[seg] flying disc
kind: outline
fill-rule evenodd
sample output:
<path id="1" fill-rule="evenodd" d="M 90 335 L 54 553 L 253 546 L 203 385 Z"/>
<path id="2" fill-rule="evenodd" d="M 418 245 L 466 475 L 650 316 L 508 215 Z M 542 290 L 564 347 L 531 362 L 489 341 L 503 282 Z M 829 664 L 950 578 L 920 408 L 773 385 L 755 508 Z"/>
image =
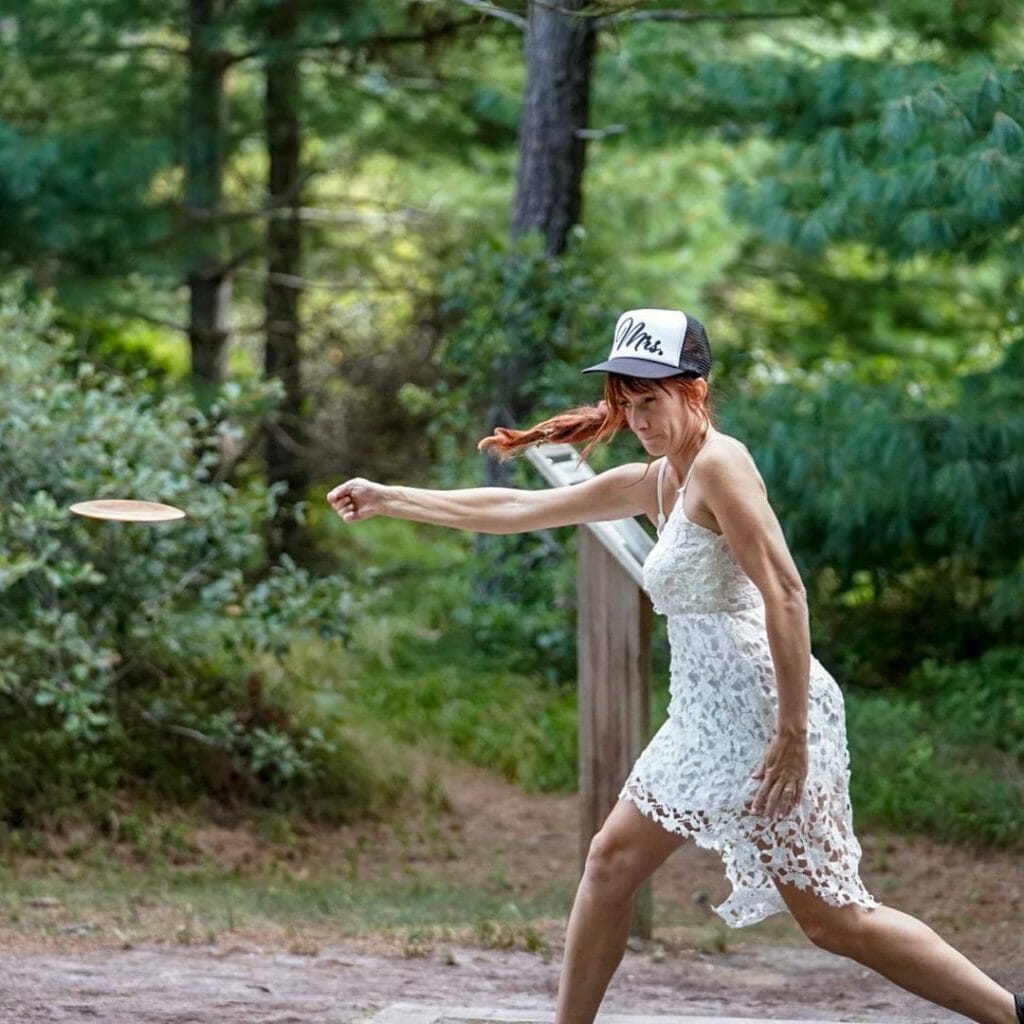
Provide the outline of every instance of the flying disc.
<path id="1" fill-rule="evenodd" d="M 151 501 L 127 499 L 96 499 L 77 503 L 70 506 L 70 511 L 78 515 L 97 519 L 127 522 L 162 522 L 184 518 L 186 514 L 184 510 L 171 505 Z"/>

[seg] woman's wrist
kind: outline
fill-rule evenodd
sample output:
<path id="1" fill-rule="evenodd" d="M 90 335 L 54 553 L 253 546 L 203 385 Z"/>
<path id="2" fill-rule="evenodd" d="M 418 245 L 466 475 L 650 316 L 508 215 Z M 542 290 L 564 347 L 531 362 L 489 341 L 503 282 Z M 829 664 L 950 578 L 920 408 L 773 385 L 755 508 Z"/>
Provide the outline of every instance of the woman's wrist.
<path id="1" fill-rule="evenodd" d="M 776 733 L 781 737 L 792 740 L 807 742 L 808 732 L 806 724 L 792 723 L 784 723 L 780 722 L 777 726 Z"/>
<path id="2" fill-rule="evenodd" d="M 401 512 L 402 488 L 397 485 L 382 485 L 380 489 L 380 514 L 387 517 L 396 518 L 403 518 Z"/>

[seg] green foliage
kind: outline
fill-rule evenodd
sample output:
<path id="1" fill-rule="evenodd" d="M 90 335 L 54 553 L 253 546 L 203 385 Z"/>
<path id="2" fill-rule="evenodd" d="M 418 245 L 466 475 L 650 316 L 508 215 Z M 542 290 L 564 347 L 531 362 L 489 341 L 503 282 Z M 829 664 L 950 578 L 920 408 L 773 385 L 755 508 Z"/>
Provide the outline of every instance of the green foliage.
<path id="1" fill-rule="evenodd" d="M 524 424 L 581 401 L 595 401 L 594 383 L 581 378 L 579 367 L 606 338 L 615 318 L 604 302 L 599 276 L 590 266 L 580 243 L 559 259 L 546 257 L 540 237 L 529 237 L 510 248 L 488 243 L 474 249 L 443 283 L 442 309 L 451 323 L 436 353 L 439 381 L 431 394 L 410 387 L 404 390 L 405 401 L 414 408 L 431 412 L 430 432 L 443 458 L 443 482 L 448 486 L 468 483 L 481 472 L 480 463 L 466 458 L 490 422 Z M 575 659 L 574 640 L 566 610 L 572 603 L 563 538 L 543 537 L 487 538 L 464 568 L 464 580 L 475 588 L 474 597 L 459 610 L 458 620 L 485 650 L 503 649 L 516 668 L 540 671 L 555 681 L 572 675 Z M 505 469 L 508 484 L 538 487 L 536 472 L 518 463 Z"/>
<path id="2" fill-rule="evenodd" d="M 1024 765 L 1024 649 L 1017 647 L 993 647 L 975 662 L 946 664 L 925 661 L 911 678 L 908 689 L 909 694 L 927 705 L 934 719 L 943 723 L 943 731 L 955 742 L 966 749 L 985 747 L 1002 752 Z"/>
<path id="3" fill-rule="evenodd" d="M 822 652 L 845 681 L 883 685 L 901 678 L 922 659 L 975 657 L 989 644 L 1017 644 L 1023 641 L 1019 618 L 1009 611 L 1020 589 L 1024 527 L 1019 511 L 1024 485 L 1024 416 L 1009 395 L 1020 389 L 1022 345 L 1010 346 L 1004 362 L 993 370 L 964 378 L 954 399 L 942 407 L 905 388 L 868 386 L 849 379 L 798 381 L 771 387 L 728 405 L 727 424 L 751 446 L 805 578 L 814 584 L 812 604 Z"/>
<path id="4" fill-rule="evenodd" d="M 36 264 L 69 265 L 82 275 L 127 271 L 130 256 L 165 233 L 168 227 L 163 212 L 153 207 L 147 195 L 156 172 L 167 158 L 159 145 L 146 140 L 130 142 L 104 134 L 56 135 L 36 139 L 0 122 L 0 216 L 6 226 L 0 257 L 1 263 L 17 267 Z M 110 159 L 114 149 L 119 153 L 116 162 Z"/>
<path id="5" fill-rule="evenodd" d="M 503 774 L 528 788 L 569 789 L 576 783 L 576 701 L 574 690 L 553 691 L 542 675 L 510 671 L 507 650 L 485 650 L 455 622 L 465 595 L 454 570 L 467 555 L 457 536 L 442 535 L 428 549 L 419 572 L 396 572 L 422 548 L 425 528 L 410 524 L 373 521 L 350 533 L 352 564 L 373 563 L 376 591 L 372 612 L 355 624 L 353 642 L 343 651 L 313 644 L 293 653 L 284 664 L 286 675 L 315 679 L 334 672 L 340 685 L 318 693 L 319 713 L 361 723 L 361 730 L 385 729 L 390 736 L 411 742 L 423 742 Z M 927 833 L 953 841 L 1014 846 L 1024 845 L 1024 685 L 1022 648 L 996 648 L 975 661 L 952 664 L 926 661 L 910 678 L 905 693 L 893 690 L 882 695 L 857 689 L 847 692 L 848 728 L 853 766 L 853 801 L 859 823 Z M 653 728 L 665 717 L 667 666 L 658 636 Z"/>
<path id="6" fill-rule="evenodd" d="M 292 720 L 282 694 L 266 694 L 252 668 L 255 656 L 282 657 L 303 634 L 344 637 L 352 614 L 351 595 L 343 578 L 315 580 L 289 563 L 265 569 L 262 526 L 274 507 L 273 495 L 254 482 L 236 486 L 213 482 L 219 442 L 239 429 L 226 391 L 214 428 L 179 398 L 154 398 L 128 381 L 79 362 L 44 305 L 20 305 L 9 288 L 0 300 L 0 326 L 6 341 L 0 356 L 0 482 L 6 498 L 0 513 L 0 748 L 0 816 L 11 822 L 31 821 L 64 802 L 99 799 L 144 777 L 157 791 L 164 785 L 183 798 L 207 788 L 228 799 L 238 794 L 266 798 L 286 785 L 313 783 L 332 759 L 329 741 Z M 76 499 L 119 496 L 153 498 L 184 506 L 190 515 L 182 523 L 150 526 L 85 521 L 66 512 Z M 160 762 L 178 769 L 177 781 L 155 769 Z"/>
<path id="7" fill-rule="evenodd" d="M 488 242 L 475 248 L 441 281 L 442 312 L 448 318 L 448 329 L 435 355 L 441 378 L 432 400 L 438 432 L 455 432 L 459 438 L 476 439 L 499 390 L 499 381 L 513 366 L 523 383 L 516 396 L 522 422 L 585 399 L 594 400 L 593 389 L 580 378 L 579 368 L 599 344 L 603 346 L 618 313 L 607 302 L 603 278 L 591 264 L 579 239 L 562 258 L 546 257 L 541 238 L 533 235 L 512 246 Z"/>
<path id="8" fill-rule="evenodd" d="M 768 389 L 754 400 L 730 404 L 727 417 L 756 452 L 759 463 L 810 572 L 830 565 L 845 576 L 858 569 L 883 567 L 897 571 L 943 558 L 954 549 L 995 575 L 1014 568 L 1024 535 L 1017 505 L 1024 490 L 1024 416 L 1000 394 L 1019 385 L 1024 345 L 1011 347 L 1004 363 L 992 371 L 963 379 L 956 403 L 939 409 L 907 389 L 865 386 L 843 376 L 807 385 L 799 381 Z"/>
<path id="9" fill-rule="evenodd" d="M 480 651 L 468 635 L 457 629 L 434 639 L 399 636 L 391 643 L 386 661 L 375 658 L 370 650 L 355 648 L 359 668 L 347 673 L 347 684 L 328 703 L 360 717 L 387 724 L 390 736 L 406 743 L 426 743 L 441 752 L 490 769 L 531 791 L 570 790 L 576 779 L 576 725 L 574 692 L 552 689 L 541 677 L 508 668 L 505 657 Z"/>
<path id="10" fill-rule="evenodd" d="M 71 337 L 77 360 L 94 364 L 117 375 L 133 379 L 133 386 L 150 388 L 155 392 L 162 393 L 188 383 L 190 367 L 188 339 L 170 328 L 144 323 L 131 317 L 102 315 L 92 310 L 72 311 L 64 307 L 57 314 L 57 325 Z"/>
<path id="11" fill-rule="evenodd" d="M 575 546 L 568 530 L 558 531 L 554 537 L 508 539 L 500 549 L 477 549 L 461 571 L 461 583 L 471 598 L 453 612 L 452 624 L 462 629 L 481 653 L 501 661 L 512 671 L 533 673 L 554 686 L 563 686 L 576 676 L 575 590 Z M 481 575 L 486 572 L 486 586 L 481 584 Z"/>
<path id="12" fill-rule="evenodd" d="M 718 118 L 749 124 L 782 141 L 778 156 L 762 173 L 759 180 L 735 191 L 734 208 L 768 240 L 818 254 L 831 242 L 860 241 L 901 259 L 922 252 L 974 257 L 993 252 L 1011 255 L 1017 246 L 1016 228 L 1024 209 L 1024 128 L 1024 71 L 984 59 L 953 70 L 928 62 L 905 63 L 849 57 L 813 62 L 769 57 L 749 63 L 711 63 L 702 70 L 704 96 Z"/>
<path id="13" fill-rule="evenodd" d="M 1024 842 L 1024 648 L 996 648 L 974 662 L 946 666 L 927 661 L 912 677 L 907 696 L 852 696 L 848 698 L 853 800 L 859 822 L 928 833 L 949 841 L 1018 846 Z"/>
<path id="14" fill-rule="evenodd" d="M 325 544 L 340 534 L 338 557 L 345 575 L 364 578 L 368 595 L 352 628 L 352 640 L 343 650 L 318 644 L 306 645 L 283 661 L 289 675 L 312 679 L 331 675 L 339 681 L 316 695 L 317 714 L 365 724 L 370 731 L 385 728 L 394 739 L 412 743 L 424 741 L 500 773 L 532 790 L 570 788 L 575 780 L 575 702 L 571 686 L 575 648 L 571 596 L 566 605 L 555 591 L 519 606 L 504 602 L 480 603 L 469 568 L 476 564 L 472 537 L 406 522 L 376 520 L 347 527 L 335 520 L 325 525 Z M 571 563 L 553 572 L 535 574 L 542 582 L 571 575 Z"/>
<path id="15" fill-rule="evenodd" d="M 1024 114 L 1020 70 L 1000 56 L 1021 18 L 1004 0 L 902 0 L 885 8 L 855 0 L 795 18 L 675 24 L 609 19 L 602 31 L 592 122 L 608 136 L 589 142 L 586 227 L 563 260 L 548 261 L 533 240 L 514 252 L 484 238 L 505 236 L 523 72 L 517 30 L 452 3 L 312 3 L 303 12 L 304 245 L 306 374 L 335 409 L 317 420 L 319 466 L 404 478 L 428 463 L 408 410 L 431 425 L 440 484 L 478 482 L 473 450 L 507 371 L 516 376 L 514 415 L 526 420 L 596 396 L 577 368 L 605 350 L 609 326 L 624 305 L 704 307 L 716 348 L 727 423 L 753 447 L 813 592 L 817 645 L 842 679 L 895 689 L 923 658 L 934 673 L 993 644 L 1020 643 L 1021 535 L 1019 255 Z M 181 280 L 190 223 L 182 207 L 188 10 L 147 0 L 17 0 L 0 27 L 0 257 L 89 311 L 60 317 L 76 338 L 58 341 L 44 311 L 6 309 L 0 322 L 11 342 L 0 358 L 0 474 L 8 501 L 0 517 L 0 811 L 14 821 L 139 783 L 184 800 L 199 790 L 263 800 L 318 791 L 349 807 L 372 785 L 373 759 L 346 741 L 347 713 L 357 704 L 394 718 L 403 737 L 435 732 L 448 747 L 535 785 L 561 785 L 573 772 L 564 683 L 573 677 L 572 562 L 555 554 L 564 537 L 511 541 L 480 555 L 464 537 L 449 560 L 447 542 L 389 534 L 404 562 L 368 573 L 371 609 L 358 615 L 359 661 L 309 661 L 309 677 L 280 669 L 303 659 L 292 639 L 343 633 L 357 611 L 345 588 L 262 562 L 262 524 L 274 501 L 256 482 L 210 485 L 219 442 L 237 442 L 240 394 L 224 396 L 215 427 L 176 398 L 186 350 L 149 329 L 127 331 L 110 311 L 148 323 L 183 321 Z M 272 0 L 227 4 L 209 37 L 231 62 L 228 90 L 223 254 L 233 261 L 237 337 L 258 334 L 265 175 L 262 141 L 263 22 Z M 187 505 L 187 523 L 150 529 L 71 521 L 62 510 L 73 499 L 130 489 Z M 895 712 L 893 758 L 933 706 Z M 335 672 L 351 672 L 353 701 L 326 722 Z M 690 13 L 711 18 L 736 13 L 726 0 L 701 0 Z M 945 786 L 941 756 L 918 751 L 923 774 Z M 745 14 L 789 14 L 787 4 L 764 0 Z M 235 345 L 233 359 L 251 360 L 257 347 Z M 117 379 L 89 364 L 111 365 L 134 380 Z M 540 486 L 522 465 L 510 479 Z"/>

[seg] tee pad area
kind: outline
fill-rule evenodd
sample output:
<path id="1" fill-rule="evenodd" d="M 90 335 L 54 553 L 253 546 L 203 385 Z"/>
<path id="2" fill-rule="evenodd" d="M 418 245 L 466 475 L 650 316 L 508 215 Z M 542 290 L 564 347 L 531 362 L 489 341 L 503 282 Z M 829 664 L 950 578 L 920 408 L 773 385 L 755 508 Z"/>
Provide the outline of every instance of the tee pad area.
<path id="1" fill-rule="evenodd" d="M 533 1009 L 500 1009 L 481 1007 L 463 1007 L 459 1008 L 401 1003 L 395 1003 L 372 1018 L 371 1024 L 553 1024 L 554 1013 Z M 835 1022 L 782 1020 L 767 1018 L 749 1018 L 692 1016 L 639 1015 L 608 1013 L 598 1015 L 597 1024 L 770 1024 L 833 1024 Z"/>

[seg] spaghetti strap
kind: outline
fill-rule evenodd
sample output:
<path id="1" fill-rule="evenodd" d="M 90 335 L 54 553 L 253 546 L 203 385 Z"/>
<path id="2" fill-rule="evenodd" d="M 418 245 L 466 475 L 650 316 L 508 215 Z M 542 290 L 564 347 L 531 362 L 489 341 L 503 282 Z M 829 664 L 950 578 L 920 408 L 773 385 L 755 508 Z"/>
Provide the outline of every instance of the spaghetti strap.
<path id="1" fill-rule="evenodd" d="M 701 453 L 716 433 L 713 429 L 709 429 L 703 442 L 692 460 L 683 483 L 679 492 L 681 501 L 683 496 L 684 497 L 695 467 L 697 461 Z M 660 500 L 660 487 L 659 489 L 659 502 Z"/>
<path id="2" fill-rule="evenodd" d="M 663 457 L 659 468 L 657 482 L 658 524 L 659 529 L 664 525 L 665 521 L 663 494 L 664 477 L 668 463 L 668 459 Z"/>

